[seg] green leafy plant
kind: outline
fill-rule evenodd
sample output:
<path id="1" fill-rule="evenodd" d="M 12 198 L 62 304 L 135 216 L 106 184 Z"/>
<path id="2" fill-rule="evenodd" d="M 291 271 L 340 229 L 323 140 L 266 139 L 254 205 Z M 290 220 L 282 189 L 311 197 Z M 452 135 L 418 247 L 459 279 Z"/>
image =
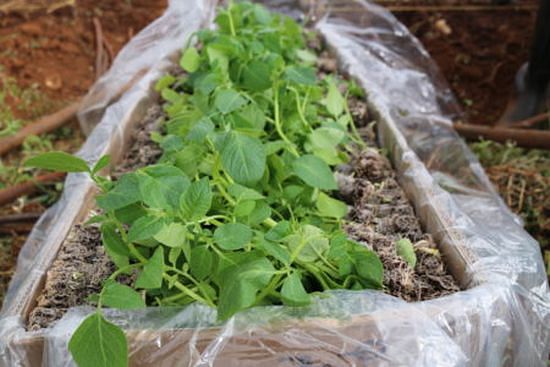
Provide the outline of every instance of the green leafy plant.
<path id="1" fill-rule="evenodd" d="M 253 306 L 276 304 L 303 306 L 311 303 L 311 295 L 331 289 L 382 288 L 383 267 L 376 254 L 365 247 L 348 239 L 340 227 L 348 207 L 331 194 L 337 187 L 332 167 L 347 161 L 347 150 L 361 147 L 362 143 L 355 131 L 345 96 L 339 91 L 341 82 L 333 78 L 318 80 L 314 66 L 315 56 L 306 50 L 301 27 L 289 18 L 267 12 L 263 7 L 247 3 L 238 3 L 218 12 L 216 30 L 202 30 L 196 34 L 200 48 L 186 48 L 179 64 L 188 73 L 181 77 L 166 75 L 155 86 L 162 96 L 167 117 L 162 133 L 153 137 L 164 150 L 159 162 L 124 175 L 115 183 L 97 173 L 109 164 L 105 156 L 92 168 L 79 158 L 57 152 L 48 153 L 28 160 L 29 166 L 68 172 L 87 172 L 102 190 L 96 201 L 102 213 L 90 221 L 100 224 L 104 248 L 117 267 L 97 297 L 97 311 L 84 320 L 72 337 L 69 348 L 79 366 L 121 366 L 126 364 L 127 345 L 123 333 L 103 318 L 102 306 L 127 309 L 154 306 L 182 306 L 196 301 L 217 308 L 219 320 L 226 320 L 237 312 Z M 138 276 L 132 288 L 116 282 L 119 276 L 133 273 Z"/>

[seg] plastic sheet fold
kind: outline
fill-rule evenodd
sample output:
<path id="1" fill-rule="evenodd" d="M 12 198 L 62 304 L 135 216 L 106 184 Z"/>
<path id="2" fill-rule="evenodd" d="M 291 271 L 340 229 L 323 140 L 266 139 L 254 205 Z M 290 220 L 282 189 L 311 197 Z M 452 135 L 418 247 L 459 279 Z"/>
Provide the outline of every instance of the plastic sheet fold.
<path id="1" fill-rule="evenodd" d="M 303 308 L 276 306 L 255 308 L 239 313 L 223 324 L 217 323 L 213 309 L 195 303 L 183 309 L 153 308 L 137 311 L 106 311 L 107 317 L 128 331 L 131 366 L 522 366 L 545 366 L 550 348 L 550 295 L 538 243 L 524 231 L 518 218 L 510 212 L 491 185 L 480 164 L 452 128 L 452 121 L 461 115 L 461 110 L 432 59 L 408 30 L 383 8 L 364 1 L 319 1 L 263 0 L 264 4 L 299 19 L 314 19 L 316 28 L 340 62 L 341 70 L 357 80 L 366 92 L 369 110 L 377 121 L 380 142 L 389 152 L 402 185 L 414 204 L 424 226 L 434 237 L 448 260 L 450 268 L 465 290 L 452 295 L 425 302 L 409 303 L 377 291 L 334 291 Z M 209 26 L 215 9 L 215 1 L 173 0 L 165 15 L 149 26 L 125 47 L 109 71 L 92 89 L 80 114 L 83 126 L 90 130 L 99 121 L 79 154 L 92 162 L 106 152 L 121 156 L 132 125 L 156 99 L 151 86 L 170 65 L 174 57 L 196 29 Z M 25 332 L 25 316 L 32 304 L 32 295 L 39 289 L 46 272 L 72 225 L 79 220 L 93 198 L 94 188 L 90 181 L 79 175 L 69 175 L 61 200 L 40 219 L 21 252 L 16 272 L 0 316 L 0 366 L 74 366 L 66 347 L 71 334 L 91 309 L 86 307 L 73 308 L 51 328 L 35 332 Z"/>

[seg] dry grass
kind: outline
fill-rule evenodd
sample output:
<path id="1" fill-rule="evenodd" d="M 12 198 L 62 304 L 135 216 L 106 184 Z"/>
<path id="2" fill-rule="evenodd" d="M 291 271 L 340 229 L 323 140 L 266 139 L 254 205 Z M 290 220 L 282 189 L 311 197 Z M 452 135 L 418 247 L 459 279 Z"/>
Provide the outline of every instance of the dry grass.
<path id="1" fill-rule="evenodd" d="M 514 212 L 522 217 L 525 223 L 525 228 L 540 244 L 547 268 L 547 272 L 550 277 L 550 151 L 538 150 L 534 149 L 530 150 L 516 147 L 512 144 L 500 144 L 488 141 L 483 141 L 471 144 L 471 148 L 478 156 L 485 168 L 490 178 L 507 204 Z"/>

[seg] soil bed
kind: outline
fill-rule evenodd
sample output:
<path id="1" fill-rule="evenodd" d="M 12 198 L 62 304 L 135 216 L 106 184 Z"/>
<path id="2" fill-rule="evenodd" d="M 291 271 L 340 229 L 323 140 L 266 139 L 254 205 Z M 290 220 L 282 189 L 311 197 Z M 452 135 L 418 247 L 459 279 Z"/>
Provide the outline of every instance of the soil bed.
<path id="1" fill-rule="evenodd" d="M 87 226 L 79 224 L 73 228 L 61 249 L 47 276 L 46 284 L 38 300 L 37 305 L 31 313 L 29 319 L 29 328 L 33 330 L 46 327 L 63 316 L 67 308 L 85 304 L 88 296 L 99 292 L 105 279 L 117 269 L 106 253 L 102 244 L 100 231 L 98 226 L 94 225 Z M 149 110 L 137 127 L 132 137 L 133 143 L 114 173 L 115 177 L 127 172 L 132 171 L 156 162 L 161 154 L 161 149 L 150 139 L 150 133 L 157 128 L 163 116 L 160 107 L 156 106 Z M 120 279 L 122 283 L 128 283 Z"/>
<path id="2" fill-rule="evenodd" d="M 460 290 L 454 278 L 448 273 L 443 259 L 430 235 L 423 231 L 412 206 L 396 179 L 396 175 L 388 159 L 371 143 L 370 148 L 354 154 L 349 165 L 342 168 L 340 175 L 341 195 L 352 207 L 344 228 L 350 237 L 377 252 L 384 265 L 384 291 L 408 301 L 421 301 L 446 295 Z M 28 329 L 35 330 L 46 327 L 62 317 L 68 308 L 85 304 L 89 296 L 100 291 L 102 283 L 115 269 L 115 265 L 110 261 L 101 244 L 101 237 L 98 227 L 78 225 L 73 229 L 48 273 L 45 286 L 38 298 L 36 307 L 31 311 L 28 322 Z M 155 129 L 163 116 L 159 107 L 155 106 L 149 110 L 147 115 L 140 123 L 134 137 L 134 143 L 113 175 L 117 176 L 155 162 L 160 155 L 160 149 L 151 141 L 149 133 Z M 367 119 L 367 107 L 361 100 L 350 100 L 350 105 L 356 124 L 362 128 L 366 140 L 374 142 L 374 134 L 363 125 Z M 408 238 L 414 245 L 418 261 L 414 270 L 396 253 L 395 242 L 402 238 Z M 134 279 L 118 279 L 123 283 L 131 283 Z"/>

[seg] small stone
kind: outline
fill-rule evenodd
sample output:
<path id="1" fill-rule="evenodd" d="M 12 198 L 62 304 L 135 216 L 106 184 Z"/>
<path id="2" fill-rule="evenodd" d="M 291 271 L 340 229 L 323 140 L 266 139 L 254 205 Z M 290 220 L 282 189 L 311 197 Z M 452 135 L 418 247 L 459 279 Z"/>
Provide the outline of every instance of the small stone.
<path id="1" fill-rule="evenodd" d="M 48 75 L 45 79 L 45 85 L 48 89 L 55 90 L 59 90 L 63 86 L 63 82 L 60 75 L 58 74 L 50 74 L 52 75 Z"/>
<path id="2" fill-rule="evenodd" d="M 452 29 L 448 24 L 445 19 L 440 19 L 435 22 L 435 28 L 441 33 L 445 35 L 449 35 L 452 33 Z"/>

